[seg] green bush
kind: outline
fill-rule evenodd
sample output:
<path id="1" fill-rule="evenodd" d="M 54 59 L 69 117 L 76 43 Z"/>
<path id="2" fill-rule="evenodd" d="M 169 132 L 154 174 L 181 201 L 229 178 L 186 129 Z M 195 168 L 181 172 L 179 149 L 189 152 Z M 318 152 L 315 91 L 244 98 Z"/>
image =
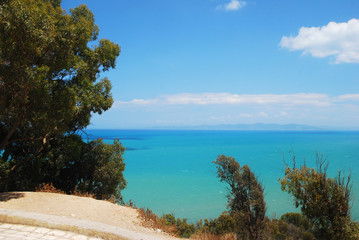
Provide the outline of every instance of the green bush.
<path id="1" fill-rule="evenodd" d="M 187 223 L 187 219 L 182 219 L 178 218 L 176 222 L 176 226 L 179 232 L 179 236 L 184 238 L 188 238 L 192 235 L 197 231 L 196 227 L 192 224 Z"/>
<path id="2" fill-rule="evenodd" d="M 286 214 L 282 216 L 280 220 L 275 219 L 268 222 L 268 226 L 270 233 L 269 235 L 272 236 L 268 239 L 282 240 L 280 239 L 289 240 L 315 240 L 315 238 L 313 234 L 304 229 L 300 226 L 297 226 L 293 224 L 281 219 L 287 219 L 288 215 L 290 220 L 294 215 L 294 219 L 298 220 L 298 216 L 297 214 L 291 215 L 293 214 Z"/>
<path id="3" fill-rule="evenodd" d="M 302 214 L 298 213 L 287 213 L 283 215 L 282 215 L 280 219 L 288 223 L 292 224 L 297 227 L 301 228 L 305 230 L 310 230 L 312 229 L 312 225 L 306 217 L 302 216 Z"/>
<path id="4" fill-rule="evenodd" d="M 280 181 L 282 190 L 287 192 L 293 195 L 296 207 L 300 207 L 302 213 L 313 225 L 313 232 L 318 239 L 329 240 L 346 239 L 351 239 L 351 234 L 350 230 L 351 220 L 350 210 L 351 206 L 351 175 L 345 176 L 340 171 L 335 179 L 328 177 L 327 172 L 328 165 L 325 160 L 321 155 L 317 154 L 317 169 L 311 168 L 304 165 L 296 169 L 295 160 L 293 156 L 293 167 L 286 166 L 285 175 Z M 297 219 L 291 219 L 294 221 L 300 221 Z"/>

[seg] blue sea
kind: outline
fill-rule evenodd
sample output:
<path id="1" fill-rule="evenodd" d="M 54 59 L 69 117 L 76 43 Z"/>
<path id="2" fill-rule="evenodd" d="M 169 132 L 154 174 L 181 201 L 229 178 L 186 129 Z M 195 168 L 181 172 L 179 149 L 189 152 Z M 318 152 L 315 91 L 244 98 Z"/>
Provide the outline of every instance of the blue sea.
<path id="1" fill-rule="evenodd" d="M 212 131 L 178 130 L 86 130 L 91 138 L 102 138 L 110 144 L 115 138 L 120 138 L 121 143 L 126 147 L 125 158 L 126 167 L 124 175 L 128 183 L 127 187 L 123 192 L 125 201 L 131 200 L 139 207 L 147 207 L 159 215 L 166 213 L 173 213 L 177 217 L 186 218 L 191 222 L 206 218 L 216 218 L 226 209 L 227 201 L 227 186 L 216 177 L 216 168 L 212 162 L 221 154 L 234 157 L 242 165 L 247 164 L 260 180 L 264 186 L 268 217 L 278 217 L 287 212 L 300 211 L 294 207 L 293 200 L 289 194 L 281 191 L 279 180 L 284 175 L 285 161 L 290 164 L 292 155 L 295 154 L 298 163 L 305 162 L 307 166 L 315 167 L 315 153 L 322 154 L 329 163 L 328 173 L 330 177 L 334 177 L 339 169 L 351 173 L 353 181 L 353 202 L 352 215 L 354 220 L 358 220 L 359 214 L 359 132 L 341 131 Z"/>

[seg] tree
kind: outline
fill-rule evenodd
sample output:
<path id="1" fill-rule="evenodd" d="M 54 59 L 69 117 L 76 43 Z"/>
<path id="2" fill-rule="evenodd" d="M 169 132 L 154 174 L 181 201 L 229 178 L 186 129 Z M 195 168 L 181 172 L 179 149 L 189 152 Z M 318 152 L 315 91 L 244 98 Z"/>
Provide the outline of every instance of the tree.
<path id="1" fill-rule="evenodd" d="M 100 114 L 110 108 L 113 102 L 111 94 L 111 82 L 106 78 L 99 80 L 100 73 L 115 67 L 115 62 L 120 52 L 120 47 L 107 39 L 97 40 L 99 30 L 94 21 L 93 13 L 84 5 L 71 9 L 69 13 L 61 9 L 61 0 L 2 0 L 0 4 L 0 174 L 1 189 L 6 190 L 30 190 L 37 181 L 50 172 L 48 159 L 52 156 L 61 158 L 57 149 L 63 149 L 65 145 L 70 148 L 68 142 L 76 143 L 84 152 L 74 151 L 71 158 L 71 162 L 76 162 L 89 150 L 93 159 L 99 159 L 109 151 L 108 147 L 99 142 L 83 143 L 70 137 L 88 126 L 92 114 L 96 113 Z M 19 176 L 13 180 L 8 176 Z M 52 172 L 59 167 L 52 166 Z M 121 178 L 116 173 L 111 176 Z M 105 170 L 112 170 L 109 166 Z M 68 153 L 67 159 L 72 155 Z"/>
<path id="2" fill-rule="evenodd" d="M 228 206 L 232 215 L 236 218 L 238 226 L 237 233 L 245 238 L 254 239 L 261 239 L 263 231 L 265 227 L 265 221 L 266 205 L 264 199 L 263 192 L 264 190 L 262 186 L 258 181 L 253 172 L 252 173 L 247 165 L 240 167 L 240 165 L 234 158 L 221 155 L 214 162 L 217 166 L 217 176 L 221 182 L 225 182 L 229 185 Z M 246 230 L 242 231 L 242 227 Z"/>
<path id="3" fill-rule="evenodd" d="M 26 149 L 30 158 L 42 151 L 45 144 L 59 136 L 85 128 L 89 123 L 92 113 L 101 113 L 111 107 L 113 101 L 110 93 L 111 85 L 108 79 L 97 80 L 101 71 L 106 71 L 115 66 L 115 61 L 120 51 L 119 46 L 105 39 L 99 40 L 98 45 L 93 48 L 89 47 L 89 43 L 97 39 L 99 29 L 94 22 L 94 17 L 84 4 L 71 10 L 69 15 L 59 7 L 59 1 L 39 0 L 14 0 L 0 2 L 0 104 L 0 149 L 4 151 L 2 160 L 6 160 L 10 157 L 9 150 L 14 145 L 19 145 L 28 142 L 32 143 L 30 150 Z"/>
<path id="4" fill-rule="evenodd" d="M 293 167 L 286 166 L 285 175 L 280 181 L 282 190 L 294 195 L 295 207 L 300 207 L 303 215 L 313 223 L 313 229 L 315 236 L 319 239 L 355 239 L 353 232 L 353 228 L 357 225 L 352 223 L 350 217 L 351 183 L 351 179 L 350 175 L 345 176 L 340 171 L 335 179 L 327 177 L 327 171 L 328 165 L 322 155 L 317 154 L 317 169 L 311 168 L 304 165 L 300 168 L 296 168 L 295 159 L 295 155 L 293 158 Z"/>

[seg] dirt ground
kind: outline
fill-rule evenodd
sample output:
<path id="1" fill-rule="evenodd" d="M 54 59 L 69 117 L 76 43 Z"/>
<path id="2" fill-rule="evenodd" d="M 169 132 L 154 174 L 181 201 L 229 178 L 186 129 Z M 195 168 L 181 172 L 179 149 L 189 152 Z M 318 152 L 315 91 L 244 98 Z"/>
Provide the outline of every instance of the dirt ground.
<path id="1" fill-rule="evenodd" d="M 152 235 L 160 234 L 162 238 L 165 237 L 170 240 L 176 239 L 153 229 L 149 229 L 142 226 L 139 218 L 137 210 L 129 207 L 121 206 L 105 201 L 96 200 L 91 198 L 52 193 L 40 192 L 12 192 L 8 193 L 0 193 L 0 208 L 7 209 L 23 210 L 25 211 L 41 213 L 50 215 L 61 216 L 84 220 L 89 220 L 106 224 L 122 228 L 136 232 Z"/>

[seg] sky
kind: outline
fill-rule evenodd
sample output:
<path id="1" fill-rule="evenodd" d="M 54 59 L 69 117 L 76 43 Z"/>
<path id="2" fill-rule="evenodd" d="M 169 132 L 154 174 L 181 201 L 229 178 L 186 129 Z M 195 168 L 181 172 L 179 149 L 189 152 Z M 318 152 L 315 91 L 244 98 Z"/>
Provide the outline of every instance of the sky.
<path id="1" fill-rule="evenodd" d="M 114 103 L 111 109 L 101 115 L 94 115 L 88 128 L 136 129 L 158 127 L 172 127 L 229 124 L 250 124 L 257 123 L 280 124 L 303 124 L 317 127 L 359 130 L 359 0 L 245 0 L 102 0 L 62 0 L 62 7 L 67 10 L 85 3 L 94 14 L 96 23 L 100 29 L 99 38 L 109 39 L 121 46 L 121 52 L 115 68 L 101 75 L 111 80 Z"/>

